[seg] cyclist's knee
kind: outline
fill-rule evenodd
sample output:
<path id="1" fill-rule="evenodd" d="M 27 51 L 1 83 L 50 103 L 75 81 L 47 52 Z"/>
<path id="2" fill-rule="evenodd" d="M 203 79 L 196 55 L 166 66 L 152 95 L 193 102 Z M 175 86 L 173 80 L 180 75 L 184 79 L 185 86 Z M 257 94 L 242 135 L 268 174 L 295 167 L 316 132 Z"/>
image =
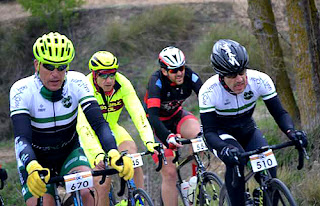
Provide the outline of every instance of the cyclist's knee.
<path id="1" fill-rule="evenodd" d="M 118 146 L 118 150 L 120 151 L 124 151 L 127 150 L 129 154 L 136 153 L 137 151 L 137 147 L 134 141 L 124 141 Z"/>
<path id="2" fill-rule="evenodd" d="M 165 169 L 163 166 L 163 169 L 161 173 L 162 177 L 163 180 L 166 181 L 171 181 L 175 182 L 177 178 L 177 174 L 175 166 L 169 166 L 167 167 L 166 165 Z"/>

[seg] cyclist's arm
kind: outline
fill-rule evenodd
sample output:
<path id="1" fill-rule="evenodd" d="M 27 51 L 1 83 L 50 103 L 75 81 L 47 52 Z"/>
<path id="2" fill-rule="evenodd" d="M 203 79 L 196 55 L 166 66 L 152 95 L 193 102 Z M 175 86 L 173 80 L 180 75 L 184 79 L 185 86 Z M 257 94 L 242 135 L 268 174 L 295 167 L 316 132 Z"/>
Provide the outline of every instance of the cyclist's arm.
<path id="1" fill-rule="evenodd" d="M 170 133 L 171 133 L 162 122 L 159 117 L 159 112 L 160 108 L 158 107 L 150 107 L 152 108 L 148 108 L 149 120 L 151 125 L 152 125 L 156 135 L 162 142 L 164 144 L 167 146 L 168 146 L 166 140 Z"/>
<path id="2" fill-rule="evenodd" d="M 218 125 L 218 121 L 216 113 L 212 111 L 213 112 L 200 113 L 201 122 L 203 127 L 204 136 L 208 145 L 211 148 L 209 149 L 214 149 L 218 151 L 221 151 L 223 147 L 227 146 L 227 145 L 219 136 L 217 132 L 217 128 L 213 125 Z"/>
<path id="3" fill-rule="evenodd" d="M 99 140 L 104 151 L 107 152 L 111 149 L 117 149 L 115 139 L 108 124 L 103 117 L 102 113 L 98 104 L 97 101 L 90 101 L 81 105 L 81 106 L 86 117 L 90 125 L 95 132 L 98 137 Z"/>
<path id="4" fill-rule="evenodd" d="M 282 105 L 278 96 L 276 96 L 272 98 L 264 101 L 268 109 L 268 110 L 275 120 L 281 130 L 282 130 L 286 135 L 288 130 L 292 130 L 294 129 L 294 125 L 292 119 L 288 113 L 282 106 Z"/>
<path id="5" fill-rule="evenodd" d="M 148 142 L 154 142 L 154 138 L 152 129 L 151 128 L 150 124 L 146 116 L 146 114 L 142 105 L 133 87 L 129 81 L 128 85 L 125 85 L 126 91 L 128 91 L 124 94 L 123 99 L 126 108 L 132 120 L 140 135 L 141 140 L 146 144 Z"/>
<path id="6" fill-rule="evenodd" d="M 23 162 L 24 166 L 28 165 L 32 160 L 36 160 L 36 156 L 33 150 L 31 145 L 32 139 L 32 133 L 31 122 L 29 114 L 23 113 L 21 114 L 16 114 L 12 116 L 11 117 L 13 125 L 13 128 L 15 140 L 15 148 L 17 156 Z"/>
<path id="7" fill-rule="evenodd" d="M 168 146 L 166 139 L 169 135 L 171 133 L 162 122 L 159 117 L 160 111 L 161 100 L 160 95 L 162 87 L 162 83 L 159 77 L 155 75 L 152 75 L 149 81 L 148 86 L 147 94 L 145 98 L 145 100 L 147 112 L 149 116 L 149 121 L 156 135 L 162 142 L 164 145 Z"/>
<path id="8" fill-rule="evenodd" d="M 202 84 L 202 82 L 200 78 L 197 74 L 193 72 L 192 75 L 191 80 L 192 78 L 193 86 L 193 90 L 196 94 L 198 96 L 200 88 L 201 88 Z"/>

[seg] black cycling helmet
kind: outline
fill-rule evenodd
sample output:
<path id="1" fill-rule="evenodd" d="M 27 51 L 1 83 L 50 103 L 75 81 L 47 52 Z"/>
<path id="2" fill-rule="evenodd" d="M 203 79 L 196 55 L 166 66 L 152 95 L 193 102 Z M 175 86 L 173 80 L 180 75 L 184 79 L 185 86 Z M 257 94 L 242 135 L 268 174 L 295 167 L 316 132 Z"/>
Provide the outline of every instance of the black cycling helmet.
<path id="1" fill-rule="evenodd" d="M 239 73 L 245 69 L 249 62 L 249 57 L 245 48 L 237 42 L 229 39 L 222 39 L 220 40 L 219 40 L 213 45 L 211 57 L 211 62 L 214 69 L 216 73 L 222 76 L 231 75 L 229 74 Z"/>

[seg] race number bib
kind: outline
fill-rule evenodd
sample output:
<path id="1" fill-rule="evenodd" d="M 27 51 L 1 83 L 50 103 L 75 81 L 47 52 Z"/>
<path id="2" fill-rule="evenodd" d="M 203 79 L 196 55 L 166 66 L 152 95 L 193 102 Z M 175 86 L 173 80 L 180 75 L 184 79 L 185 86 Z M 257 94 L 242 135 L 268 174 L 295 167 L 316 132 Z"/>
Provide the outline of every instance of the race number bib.
<path id="1" fill-rule="evenodd" d="M 256 172 L 267 169 L 277 166 L 277 162 L 275 157 L 271 149 L 268 150 L 260 154 L 252 155 L 250 156 L 250 160 L 252 168 L 253 171 Z"/>
<path id="2" fill-rule="evenodd" d="M 143 161 L 141 155 L 138 153 L 134 154 L 127 154 L 127 156 L 128 156 L 132 159 L 133 163 L 133 167 L 135 168 L 140 167 L 143 165 Z"/>
<path id="3" fill-rule="evenodd" d="M 72 192 L 86 188 L 93 187 L 93 178 L 90 170 L 85 172 L 83 172 L 67 175 L 64 176 L 64 177 L 66 192 L 68 193 Z"/>
<path id="4" fill-rule="evenodd" d="M 191 140 L 192 144 L 192 147 L 194 152 L 198 152 L 208 150 L 207 146 L 206 146 L 202 137 L 200 138 L 193 139 Z"/>

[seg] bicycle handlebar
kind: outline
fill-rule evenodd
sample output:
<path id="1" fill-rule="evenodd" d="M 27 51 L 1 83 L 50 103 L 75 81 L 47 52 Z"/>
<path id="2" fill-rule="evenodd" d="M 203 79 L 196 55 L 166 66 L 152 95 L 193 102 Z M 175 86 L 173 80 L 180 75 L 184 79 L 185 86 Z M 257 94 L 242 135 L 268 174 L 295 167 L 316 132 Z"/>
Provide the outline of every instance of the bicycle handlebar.
<path id="1" fill-rule="evenodd" d="M 243 158 L 248 157 L 255 154 L 259 154 L 270 149 L 276 150 L 291 146 L 295 145 L 293 140 L 274 145 L 269 145 L 261 147 L 251 151 L 241 153 L 239 156 L 239 158 Z M 304 164 L 304 157 L 307 159 L 309 159 L 309 157 L 307 153 L 305 148 L 302 147 L 301 149 L 298 149 L 298 153 L 299 157 L 298 160 L 298 164 L 297 169 L 300 170 L 303 168 Z M 241 176 L 239 168 L 239 165 L 235 165 L 235 171 L 233 174 L 233 178 L 232 185 L 235 187 L 238 183 L 236 176 L 237 175 L 238 177 L 242 177 Z M 238 157 L 234 157 L 237 158 L 238 160 Z"/>

